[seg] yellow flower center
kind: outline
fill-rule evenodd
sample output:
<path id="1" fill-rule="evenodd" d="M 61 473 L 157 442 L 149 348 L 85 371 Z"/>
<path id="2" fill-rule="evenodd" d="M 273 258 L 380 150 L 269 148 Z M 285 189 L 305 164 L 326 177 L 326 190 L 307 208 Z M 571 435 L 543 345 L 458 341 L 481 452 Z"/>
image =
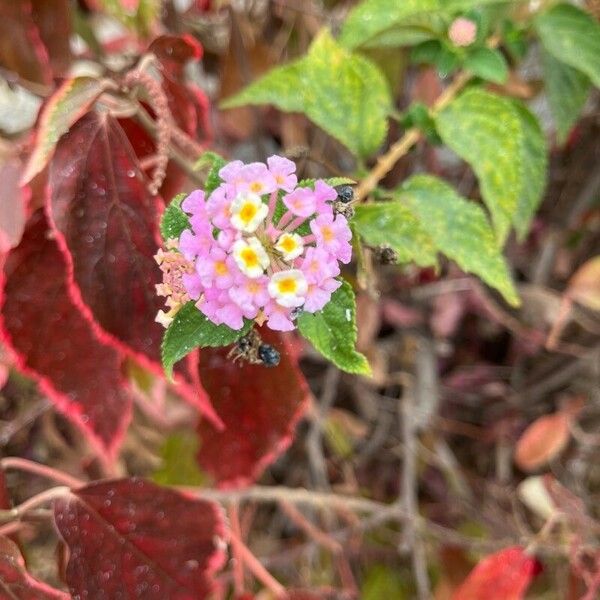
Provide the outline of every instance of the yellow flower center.
<path id="1" fill-rule="evenodd" d="M 297 289 L 297 281 L 293 278 L 290 277 L 281 279 L 277 283 L 278 291 L 282 294 L 294 294 Z"/>
<path id="2" fill-rule="evenodd" d="M 248 202 L 242 208 L 239 214 L 240 219 L 246 224 L 250 222 L 255 216 L 258 211 L 258 207 L 255 204 Z"/>
<path id="3" fill-rule="evenodd" d="M 263 187 L 262 183 L 258 182 L 253 182 L 250 186 L 250 190 L 255 193 L 260 193 L 263 188 Z"/>
<path id="4" fill-rule="evenodd" d="M 247 247 L 241 251 L 240 256 L 247 268 L 255 267 L 259 265 L 259 258 L 256 252 L 251 248 Z"/>
<path id="5" fill-rule="evenodd" d="M 286 236 L 282 238 L 280 245 L 283 250 L 287 253 L 290 253 L 296 249 L 297 245 L 294 239 L 290 236 Z"/>
<path id="6" fill-rule="evenodd" d="M 228 272 L 228 268 L 225 262 L 224 261 L 220 261 L 215 263 L 215 270 L 218 275 L 226 275 Z"/>
<path id="7" fill-rule="evenodd" d="M 331 228 L 326 226 L 321 229 L 322 236 L 325 242 L 330 242 L 334 240 L 335 236 Z"/>

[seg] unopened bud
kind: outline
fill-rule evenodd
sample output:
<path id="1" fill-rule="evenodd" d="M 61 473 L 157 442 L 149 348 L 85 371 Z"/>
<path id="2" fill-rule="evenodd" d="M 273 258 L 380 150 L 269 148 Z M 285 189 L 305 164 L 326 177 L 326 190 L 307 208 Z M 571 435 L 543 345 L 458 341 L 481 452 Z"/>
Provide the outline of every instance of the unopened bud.
<path id="1" fill-rule="evenodd" d="M 461 17 L 454 20 L 449 29 L 448 34 L 449 39 L 455 46 L 464 47 L 471 45 L 476 40 L 477 34 L 477 24 L 468 19 Z"/>

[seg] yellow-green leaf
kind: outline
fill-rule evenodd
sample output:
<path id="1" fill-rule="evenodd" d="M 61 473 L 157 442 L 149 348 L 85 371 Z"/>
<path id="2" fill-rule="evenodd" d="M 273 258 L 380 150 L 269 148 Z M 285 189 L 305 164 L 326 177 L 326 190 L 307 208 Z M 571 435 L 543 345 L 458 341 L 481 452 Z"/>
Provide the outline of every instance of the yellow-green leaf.
<path id="1" fill-rule="evenodd" d="M 389 45 L 389 37 L 388 32 L 394 28 L 411 25 L 415 16 L 439 13 L 448 14 L 486 4 L 501 4 L 510 0 L 364 0 L 351 11 L 343 26 L 340 36 L 340 42 L 347 47 L 354 48 L 361 46 L 375 46 L 381 40 L 382 44 Z"/>
<path id="2" fill-rule="evenodd" d="M 478 205 L 462 197 L 449 185 L 435 177 L 422 175 L 411 178 L 397 191 L 396 196 L 415 216 L 430 237 L 432 242 L 438 250 L 453 260 L 466 272 L 475 274 L 486 283 L 500 292 L 510 305 L 517 306 L 520 301 L 494 232 L 482 208 Z"/>
<path id="3" fill-rule="evenodd" d="M 538 16 L 534 22 L 535 27 L 545 49 L 558 60 L 586 74 L 596 86 L 600 87 L 600 24 L 589 14 L 570 4 L 558 4 Z"/>
<path id="4" fill-rule="evenodd" d="M 435 117 L 437 128 L 443 142 L 470 164 L 478 177 L 483 198 L 491 214 L 500 241 L 504 242 L 512 224 L 521 238 L 527 233 L 532 219 L 541 200 L 546 181 L 547 155 L 545 138 L 537 120 L 522 103 L 477 88 L 473 88 L 466 91 Z"/>
<path id="5" fill-rule="evenodd" d="M 363 157 L 373 154 L 383 142 L 387 131 L 387 118 L 391 105 L 390 93 L 384 76 L 376 66 L 364 57 L 354 54 L 337 44 L 328 31 L 324 29 L 315 39 L 306 56 L 289 64 L 274 69 L 242 91 L 222 104 L 222 108 L 231 108 L 249 104 L 272 104 L 285 112 L 303 112 L 315 123 L 347 147 L 355 154 Z"/>

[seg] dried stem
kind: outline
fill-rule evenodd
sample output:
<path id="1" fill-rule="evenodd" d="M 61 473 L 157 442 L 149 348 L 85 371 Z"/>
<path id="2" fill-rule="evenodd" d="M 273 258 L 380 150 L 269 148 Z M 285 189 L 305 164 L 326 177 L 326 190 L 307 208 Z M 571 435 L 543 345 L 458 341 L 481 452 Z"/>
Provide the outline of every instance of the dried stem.
<path id="1" fill-rule="evenodd" d="M 44 491 L 30 498 L 21 504 L 11 509 L 4 510 L 0 510 L 0 523 L 6 523 L 12 521 L 16 521 L 22 518 L 26 513 L 59 497 L 64 497 L 70 493 L 70 489 L 65 486 L 58 486 Z"/>
<path id="2" fill-rule="evenodd" d="M 238 545 L 231 543 L 233 559 L 233 578 L 236 597 L 241 596 L 245 593 L 244 574 L 244 564 L 241 556 L 240 555 Z M 233 503 L 229 508 L 228 512 L 230 524 L 231 536 L 241 540 L 242 538 L 239 517 L 239 512 L 237 503 Z"/>
<path id="3" fill-rule="evenodd" d="M 63 472 L 42 464 L 22 458 L 14 457 L 9 457 L 0 460 L 0 467 L 4 470 L 12 469 L 24 471 L 38 475 L 55 481 L 63 484 L 70 488 L 76 488 L 84 486 L 85 482 L 69 475 Z"/>

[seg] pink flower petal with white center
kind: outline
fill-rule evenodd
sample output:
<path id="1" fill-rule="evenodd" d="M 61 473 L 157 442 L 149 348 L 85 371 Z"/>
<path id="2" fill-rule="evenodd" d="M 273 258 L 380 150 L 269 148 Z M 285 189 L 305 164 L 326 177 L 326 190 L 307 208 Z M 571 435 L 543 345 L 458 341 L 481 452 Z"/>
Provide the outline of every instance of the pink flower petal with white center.
<path id="1" fill-rule="evenodd" d="M 283 197 L 283 202 L 290 212 L 295 216 L 307 218 L 314 214 L 317 207 L 317 201 L 314 192 L 309 188 L 297 188 L 297 189 Z"/>
<path id="2" fill-rule="evenodd" d="M 279 238 L 274 248 L 281 253 L 284 260 L 291 261 L 300 256 L 304 250 L 304 244 L 301 236 L 295 233 L 284 233 Z"/>
<path id="3" fill-rule="evenodd" d="M 306 293 L 308 286 L 304 274 L 299 269 L 291 269 L 274 273 L 271 277 L 268 286 L 269 295 L 281 306 L 291 308 L 301 306 L 304 302 Z"/>
<path id="4" fill-rule="evenodd" d="M 232 247 L 232 255 L 238 267 L 243 274 L 250 278 L 259 278 L 270 264 L 270 260 L 264 248 L 259 240 L 255 236 L 247 239 L 240 239 L 235 242 Z"/>
<path id="5" fill-rule="evenodd" d="M 281 156 L 274 155 L 268 158 L 267 161 L 268 167 L 275 180 L 277 187 L 287 192 L 292 192 L 297 184 L 296 167 L 295 163 Z"/>
<path id="6" fill-rule="evenodd" d="M 251 192 L 241 192 L 236 197 L 231 204 L 230 211 L 231 215 L 230 219 L 231 225 L 236 229 L 248 233 L 254 232 L 264 221 L 268 213 L 268 206 L 263 203 L 260 196 Z"/>

